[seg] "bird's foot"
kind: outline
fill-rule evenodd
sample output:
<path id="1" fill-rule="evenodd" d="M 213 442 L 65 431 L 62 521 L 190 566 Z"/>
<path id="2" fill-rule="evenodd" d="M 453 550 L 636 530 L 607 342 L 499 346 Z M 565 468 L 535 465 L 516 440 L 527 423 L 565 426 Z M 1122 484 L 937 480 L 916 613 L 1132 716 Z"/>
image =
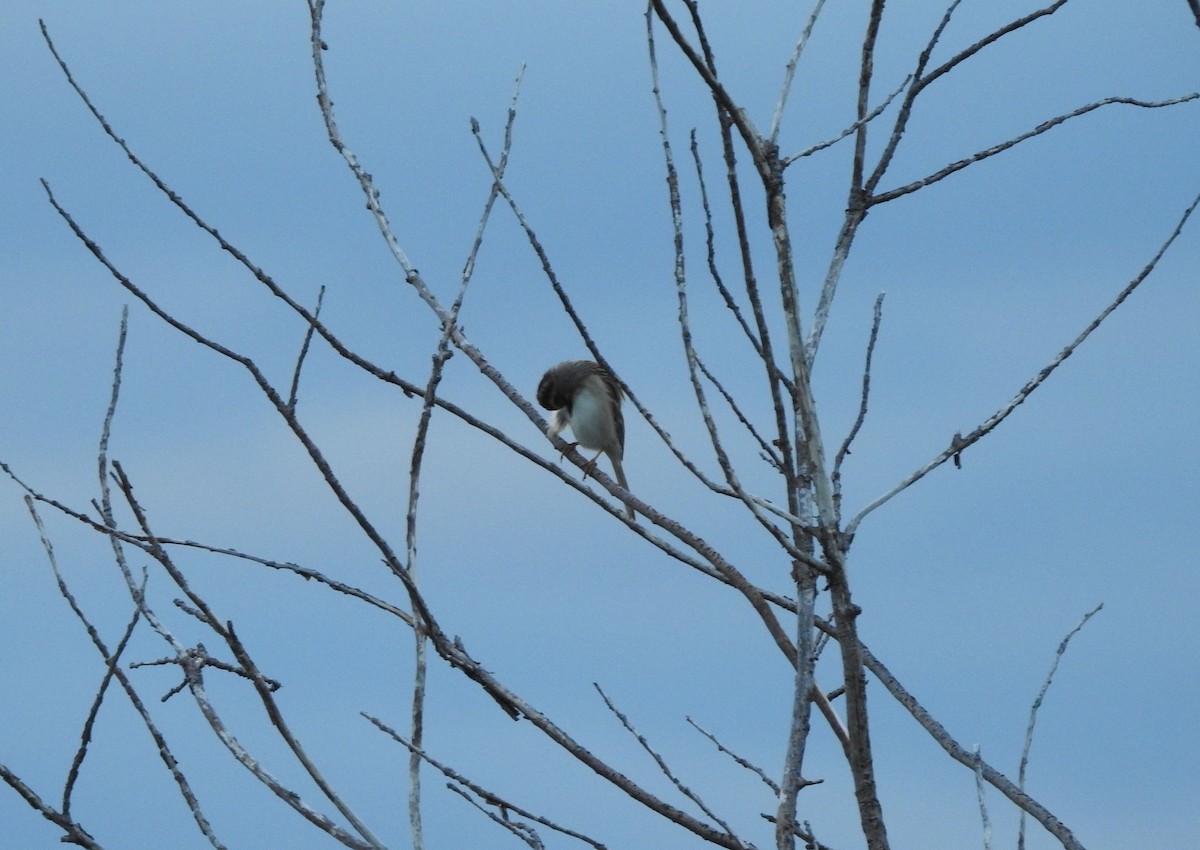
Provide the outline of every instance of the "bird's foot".
<path id="1" fill-rule="evenodd" d="M 595 457 L 587 461 L 582 467 L 583 473 L 582 480 L 586 480 L 594 471 L 598 457 Z"/>

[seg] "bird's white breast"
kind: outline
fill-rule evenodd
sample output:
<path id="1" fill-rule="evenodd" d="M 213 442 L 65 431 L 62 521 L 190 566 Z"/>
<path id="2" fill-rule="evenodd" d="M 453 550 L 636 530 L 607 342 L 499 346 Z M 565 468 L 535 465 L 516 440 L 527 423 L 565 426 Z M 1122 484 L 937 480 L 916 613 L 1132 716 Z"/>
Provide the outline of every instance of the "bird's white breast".
<path id="1" fill-rule="evenodd" d="M 571 428 L 577 442 L 587 448 L 599 450 L 609 448 L 615 441 L 611 412 L 608 408 L 611 403 L 606 394 L 586 385 L 576 394 L 572 407 L 570 422 Z"/>

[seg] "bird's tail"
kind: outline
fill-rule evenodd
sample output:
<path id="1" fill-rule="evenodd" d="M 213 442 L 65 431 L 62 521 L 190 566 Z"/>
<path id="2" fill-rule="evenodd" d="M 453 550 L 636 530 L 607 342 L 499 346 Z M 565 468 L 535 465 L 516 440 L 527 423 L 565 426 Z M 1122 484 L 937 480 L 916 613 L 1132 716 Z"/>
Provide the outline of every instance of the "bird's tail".
<path id="1" fill-rule="evenodd" d="M 620 486 L 628 492 L 629 488 L 625 475 L 621 459 L 610 455 L 614 470 L 616 479 Z M 627 517 L 631 520 L 636 519 L 636 514 L 630 505 L 625 505 L 625 510 Z"/>

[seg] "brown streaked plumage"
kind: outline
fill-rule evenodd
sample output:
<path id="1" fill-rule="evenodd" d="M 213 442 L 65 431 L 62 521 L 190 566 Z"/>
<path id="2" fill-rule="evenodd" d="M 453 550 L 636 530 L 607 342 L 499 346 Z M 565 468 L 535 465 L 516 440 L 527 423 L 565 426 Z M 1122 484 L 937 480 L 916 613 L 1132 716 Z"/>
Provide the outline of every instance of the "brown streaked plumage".
<path id="1" fill-rule="evenodd" d="M 594 361 L 576 360 L 562 362 L 548 370 L 541 379 L 537 391 L 537 400 L 544 408 L 554 411 L 548 434 L 553 437 L 569 426 L 578 445 L 596 451 L 587 468 L 592 468 L 601 453 L 606 454 L 612 463 L 616 479 L 622 488 L 629 490 L 623 469 L 624 424 L 621 406 L 623 395 L 620 385 L 610 373 Z M 626 505 L 627 516 L 632 520 L 636 514 Z"/>

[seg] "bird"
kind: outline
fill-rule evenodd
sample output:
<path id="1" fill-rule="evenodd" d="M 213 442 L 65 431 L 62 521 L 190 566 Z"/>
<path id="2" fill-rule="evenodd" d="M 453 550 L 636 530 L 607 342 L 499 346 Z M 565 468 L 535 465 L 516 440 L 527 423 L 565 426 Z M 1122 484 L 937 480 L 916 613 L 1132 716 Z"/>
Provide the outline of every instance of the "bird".
<path id="1" fill-rule="evenodd" d="M 584 468 L 586 478 L 601 453 L 606 454 L 612 464 L 617 482 L 625 491 L 629 489 L 622 465 L 625 436 L 624 422 L 621 407 L 623 392 L 616 378 L 597 362 L 583 360 L 572 360 L 559 363 L 546 371 L 537 387 L 537 400 L 543 408 L 554 411 L 547 434 L 553 438 L 569 425 L 578 446 L 597 451 Z M 633 509 L 626 504 L 625 511 L 630 521 L 636 517 Z"/>

